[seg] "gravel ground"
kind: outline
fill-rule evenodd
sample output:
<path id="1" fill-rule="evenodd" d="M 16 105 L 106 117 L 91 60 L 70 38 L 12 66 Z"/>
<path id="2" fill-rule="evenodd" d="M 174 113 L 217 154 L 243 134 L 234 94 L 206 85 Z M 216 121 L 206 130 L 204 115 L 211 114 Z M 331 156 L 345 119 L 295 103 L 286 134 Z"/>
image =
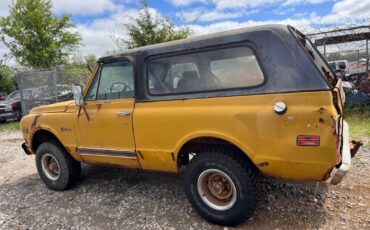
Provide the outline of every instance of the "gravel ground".
<path id="1" fill-rule="evenodd" d="M 23 154 L 20 145 L 22 141 L 20 132 L 2 132 L 0 136 L 0 229 L 227 229 L 207 223 L 192 208 L 186 198 L 182 186 L 182 179 L 177 175 L 161 173 L 83 165 L 81 182 L 69 190 L 62 192 L 56 192 L 48 189 L 40 180 L 34 164 L 34 156 L 27 156 Z M 370 181 L 369 177 L 370 161 L 370 147 L 362 148 L 354 160 L 354 167 L 344 181 L 338 186 L 331 186 L 324 182 L 320 183 L 297 183 L 268 180 L 264 182 L 265 195 L 252 218 L 238 228 L 245 229 L 370 229 Z"/>

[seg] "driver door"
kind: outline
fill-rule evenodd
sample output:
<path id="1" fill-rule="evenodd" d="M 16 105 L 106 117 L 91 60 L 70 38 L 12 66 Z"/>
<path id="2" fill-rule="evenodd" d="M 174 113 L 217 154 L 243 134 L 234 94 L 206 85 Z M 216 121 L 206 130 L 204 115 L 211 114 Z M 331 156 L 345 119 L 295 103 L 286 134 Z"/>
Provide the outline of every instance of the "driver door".
<path id="1" fill-rule="evenodd" d="M 135 145 L 133 133 L 132 117 L 134 106 L 134 69 L 130 61 L 125 60 L 123 61 L 107 63 L 102 64 L 92 83 L 85 97 L 86 104 L 80 110 L 77 120 L 77 126 L 76 130 L 77 134 L 78 152 L 85 163 L 105 164 L 136 168 L 140 167 L 135 150 Z"/>

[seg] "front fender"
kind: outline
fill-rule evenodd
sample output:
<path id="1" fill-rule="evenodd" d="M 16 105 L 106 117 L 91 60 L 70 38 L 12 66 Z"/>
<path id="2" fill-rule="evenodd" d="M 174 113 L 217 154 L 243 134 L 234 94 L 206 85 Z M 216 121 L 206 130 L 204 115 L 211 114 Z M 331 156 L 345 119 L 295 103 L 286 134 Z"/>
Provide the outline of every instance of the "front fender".
<path id="1" fill-rule="evenodd" d="M 21 122 L 21 127 L 25 141 L 30 147 L 34 154 L 36 150 L 33 145 L 33 140 L 36 134 L 40 131 L 46 131 L 50 133 L 58 139 L 58 140 L 65 148 L 71 155 L 72 157 L 78 161 L 81 161 L 79 154 L 77 154 L 76 149 L 77 145 L 73 123 L 72 116 L 74 114 L 62 113 L 47 113 L 43 114 L 42 113 L 38 114 L 31 114 L 24 117 Z"/>

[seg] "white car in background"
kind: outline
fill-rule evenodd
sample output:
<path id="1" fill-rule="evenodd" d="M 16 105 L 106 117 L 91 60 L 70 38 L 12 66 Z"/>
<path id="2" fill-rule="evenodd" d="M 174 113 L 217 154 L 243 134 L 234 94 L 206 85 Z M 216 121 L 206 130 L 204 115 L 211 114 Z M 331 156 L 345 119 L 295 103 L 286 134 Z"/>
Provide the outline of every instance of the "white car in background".
<path id="1" fill-rule="evenodd" d="M 335 61 L 329 62 L 330 67 L 334 70 L 333 71 L 337 72 L 338 71 L 344 71 L 345 74 L 349 74 L 349 62 L 346 60 L 339 60 Z"/>

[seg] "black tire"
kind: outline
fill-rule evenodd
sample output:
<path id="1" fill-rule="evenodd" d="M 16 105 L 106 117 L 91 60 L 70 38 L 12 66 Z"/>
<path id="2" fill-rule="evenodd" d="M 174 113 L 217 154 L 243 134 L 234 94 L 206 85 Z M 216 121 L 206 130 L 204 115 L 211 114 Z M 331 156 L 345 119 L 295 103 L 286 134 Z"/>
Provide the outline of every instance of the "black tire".
<path id="1" fill-rule="evenodd" d="M 61 191 L 66 189 L 74 183 L 79 180 L 81 172 L 81 164 L 70 156 L 69 154 L 59 142 L 55 140 L 51 140 L 43 143 L 37 148 L 36 153 L 36 164 L 39 175 L 44 183 L 52 190 Z M 42 162 L 45 157 L 46 160 L 46 157 L 52 158 L 56 160 L 58 165 L 59 172 L 55 179 L 50 179 L 47 174 L 47 173 L 51 171 L 43 169 L 43 164 Z"/>
<path id="2" fill-rule="evenodd" d="M 185 171 L 184 177 L 185 181 L 185 189 L 187 197 L 192 205 L 203 218 L 212 223 L 225 226 L 233 226 L 238 225 L 250 218 L 254 212 L 256 207 L 259 195 L 259 172 L 243 158 L 237 156 L 237 150 L 229 148 L 208 148 L 196 155 L 189 163 Z M 237 195 L 235 201 L 231 207 L 226 210 L 217 210 L 206 203 L 201 196 L 198 187 L 198 178 L 202 178 L 201 175 L 213 170 L 217 170 L 227 175 L 234 185 Z M 207 181 L 209 187 L 210 178 L 208 176 Z"/>

